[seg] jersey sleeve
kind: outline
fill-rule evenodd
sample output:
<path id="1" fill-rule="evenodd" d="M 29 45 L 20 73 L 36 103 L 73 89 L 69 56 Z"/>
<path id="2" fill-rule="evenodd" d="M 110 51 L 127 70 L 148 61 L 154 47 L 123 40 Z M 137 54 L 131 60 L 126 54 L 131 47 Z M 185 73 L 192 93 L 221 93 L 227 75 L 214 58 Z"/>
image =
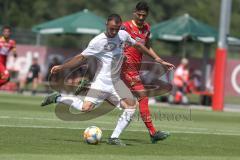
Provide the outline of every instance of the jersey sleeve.
<path id="1" fill-rule="evenodd" d="M 136 44 L 136 40 L 133 39 L 128 32 L 124 31 L 122 31 L 123 37 L 124 37 L 124 41 L 128 43 L 130 46 L 131 44 L 131 46 Z"/>
<path id="2" fill-rule="evenodd" d="M 90 56 L 95 55 L 101 52 L 102 48 L 101 50 L 101 45 L 99 43 L 96 39 L 92 39 L 94 40 L 91 40 L 88 46 L 82 53 L 83 56 Z"/>
<path id="3" fill-rule="evenodd" d="M 136 40 L 135 40 L 128 34 L 127 42 L 131 45 L 132 45 L 132 46 L 136 44 Z"/>
<path id="4" fill-rule="evenodd" d="M 123 22 L 120 28 L 120 30 L 123 30 L 127 31 L 127 22 Z"/>

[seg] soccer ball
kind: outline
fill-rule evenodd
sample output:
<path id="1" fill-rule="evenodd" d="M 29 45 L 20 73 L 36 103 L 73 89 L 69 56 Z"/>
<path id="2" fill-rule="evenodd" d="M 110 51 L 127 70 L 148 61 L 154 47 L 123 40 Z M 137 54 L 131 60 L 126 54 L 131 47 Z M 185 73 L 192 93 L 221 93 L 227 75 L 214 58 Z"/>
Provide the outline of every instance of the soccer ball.
<path id="1" fill-rule="evenodd" d="M 89 144 L 95 144 L 95 145 L 99 143 L 100 142 L 102 137 L 102 133 L 101 129 L 95 126 L 91 126 L 87 128 L 86 128 L 83 135 L 84 141 Z"/>

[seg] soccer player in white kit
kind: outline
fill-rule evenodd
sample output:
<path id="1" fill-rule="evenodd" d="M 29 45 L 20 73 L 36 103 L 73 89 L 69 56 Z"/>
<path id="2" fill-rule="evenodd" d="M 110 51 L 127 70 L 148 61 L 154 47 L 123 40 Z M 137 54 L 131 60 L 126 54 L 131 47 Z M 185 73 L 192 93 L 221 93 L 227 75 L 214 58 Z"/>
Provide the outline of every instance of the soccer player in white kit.
<path id="1" fill-rule="evenodd" d="M 123 30 L 119 30 L 121 26 L 122 22 L 121 17 L 117 14 L 111 14 L 108 18 L 106 24 L 106 31 L 100 34 L 91 40 L 87 48 L 81 53 L 77 55 L 67 62 L 61 65 L 54 66 L 51 70 L 51 73 L 54 74 L 59 72 L 65 69 L 69 69 L 74 67 L 79 64 L 82 60 L 89 56 L 95 56 L 102 64 L 101 68 L 98 68 L 93 81 L 90 88 L 84 100 L 76 96 L 66 96 L 56 92 L 47 96 L 42 102 L 41 107 L 53 103 L 63 103 L 75 108 L 83 112 L 88 112 L 101 104 L 105 100 L 109 100 L 113 104 L 118 107 L 122 108 L 124 113 L 117 123 L 116 127 L 111 136 L 108 140 L 108 144 L 117 145 L 124 145 L 119 138 L 120 135 L 123 131 L 129 124 L 135 112 L 137 103 L 136 100 L 128 88 L 120 78 L 121 67 L 124 56 L 123 54 L 124 44 L 127 43 L 137 48 L 143 52 L 148 53 L 150 52 L 145 46 L 140 43 L 136 42 L 127 32 Z"/>

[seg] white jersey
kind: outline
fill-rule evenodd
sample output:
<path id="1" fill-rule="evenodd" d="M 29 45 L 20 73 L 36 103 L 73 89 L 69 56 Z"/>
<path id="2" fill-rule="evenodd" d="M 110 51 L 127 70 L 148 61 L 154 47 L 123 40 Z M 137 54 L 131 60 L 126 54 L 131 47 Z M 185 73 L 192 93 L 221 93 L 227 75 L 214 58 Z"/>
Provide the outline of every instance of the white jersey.
<path id="1" fill-rule="evenodd" d="M 96 70 L 95 76 L 93 81 L 83 101 L 87 101 L 99 106 L 104 100 L 108 100 L 112 104 L 120 108 L 121 107 L 121 100 L 126 98 L 134 100 L 135 99 L 129 88 L 126 85 L 120 78 L 121 68 L 124 56 L 123 51 L 126 42 L 130 45 L 135 45 L 136 41 L 130 37 L 130 36 L 125 30 L 120 30 L 117 35 L 113 38 L 109 38 L 103 33 L 102 33 L 91 40 L 88 46 L 82 53 L 83 56 L 92 56 L 96 57 L 99 62 L 101 63 Z M 74 104 L 76 103 L 78 107 L 83 104 L 81 99 L 80 102 L 75 100 Z"/>
<path id="2" fill-rule="evenodd" d="M 113 38 L 110 38 L 105 35 L 105 33 L 102 33 L 97 36 L 91 40 L 88 46 L 82 53 L 83 56 L 94 56 L 99 60 L 101 64 L 98 68 L 96 72 L 97 72 L 94 79 L 96 80 L 98 79 L 102 79 L 106 83 L 113 81 L 115 79 L 119 79 L 120 77 L 121 68 L 124 57 L 123 51 L 125 43 L 127 43 L 133 46 L 136 42 L 127 32 L 123 30 L 119 30 L 118 34 Z"/>

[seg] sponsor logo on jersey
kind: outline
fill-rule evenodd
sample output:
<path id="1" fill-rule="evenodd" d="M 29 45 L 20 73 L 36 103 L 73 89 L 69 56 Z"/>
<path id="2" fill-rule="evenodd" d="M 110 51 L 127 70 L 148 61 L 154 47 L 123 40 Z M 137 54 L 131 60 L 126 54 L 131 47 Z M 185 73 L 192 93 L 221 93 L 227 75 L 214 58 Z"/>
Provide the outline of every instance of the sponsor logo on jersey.
<path id="1" fill-rule="evenodd" d="M 105 45 L 104 46 L 104 50 L 107 51 L 112 51 L 118 46 L 113 42 L 109 42 Z"/>

